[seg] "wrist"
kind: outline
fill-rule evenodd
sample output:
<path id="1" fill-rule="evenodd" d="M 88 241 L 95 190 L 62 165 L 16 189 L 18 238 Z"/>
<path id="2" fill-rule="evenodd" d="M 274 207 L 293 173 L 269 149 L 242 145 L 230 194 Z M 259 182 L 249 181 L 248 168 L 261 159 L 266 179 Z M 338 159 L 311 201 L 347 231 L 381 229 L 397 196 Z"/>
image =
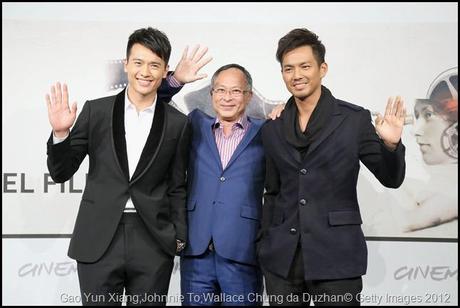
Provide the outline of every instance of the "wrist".
<path id="1" fill-rule="evenodd" d="M 385 146 L 388 150 L 392 151 L 396 150 L 397 146 L 399 142 L 395 143 L 384 141 L 383 141 Z"/>
<path id="2" fill-rule="evenodd" d="M 183 81 L 179 79 L 181 78 L 177 78 L 177 75 L 175 75 L 175 72 L 167 77 L 169 77 L 169 84 L 173 87 L 180 87 L 184 85 L 186 83 Z"/>
<path id="3" fill-rule="evenodd" d="M 54 136 L 57 138 L 62 139 L 67 137 L 69 133 L 69 130 L 66 130 L 62 131 L 53 131 Z"/>

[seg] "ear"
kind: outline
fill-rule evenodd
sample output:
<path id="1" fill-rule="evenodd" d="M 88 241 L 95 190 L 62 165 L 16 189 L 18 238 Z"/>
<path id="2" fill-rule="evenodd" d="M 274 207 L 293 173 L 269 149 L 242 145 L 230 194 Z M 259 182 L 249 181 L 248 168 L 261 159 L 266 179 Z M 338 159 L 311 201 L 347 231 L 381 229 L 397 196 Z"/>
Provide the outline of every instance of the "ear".
<path id="1" fill-rule="evenodd" d="M 328 66 L 326 62 L 323 62 L 320 66 L 320 74 L 321 78 L 324 78 L 326 75 L 328 71 Z"/>
<path id="2" fill-rule="evenodd" d="M 248 106 L 250 102 L 251 101 L 253 96 L 253 92 L 252 91 L 248 93 L 247 102 L 246 101 L 246 106 Z"/>
<path id="3" fill-rule="evenodd" d="M 127 68 L 128 60 L 126 59 L 125 58 L 123 62 L 124 64 L 124 72 L 127 73 Z"/>
<path id="4" fill-rule="evenodd" d="M 163 78 L 166 78 L 167 76 L 168 71 L 169 73 L 169 65 L 166 65 L 165 72 L 164 70 Z"/>

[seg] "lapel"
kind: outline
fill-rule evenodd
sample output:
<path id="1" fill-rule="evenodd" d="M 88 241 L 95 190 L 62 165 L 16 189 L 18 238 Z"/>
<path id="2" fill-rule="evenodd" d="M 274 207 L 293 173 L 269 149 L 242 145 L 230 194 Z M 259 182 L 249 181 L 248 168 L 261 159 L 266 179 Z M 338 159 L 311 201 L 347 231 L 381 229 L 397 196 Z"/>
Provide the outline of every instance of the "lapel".
<path id="1" fill-rule="evenodd" d="M 219 166 L 219 170 L 223 170 L 222 164 L 218 150 L 214 135 L 212 129 L 212 125 L 214 124 L 215 118 L 212 118 L 206 115 L 207 116 L 204 116 L 203 126 L 200 128 L 204 130 L 205 137 L 206 135 L 206 140 L 211 151 L 213 157 L 216 161 L 217 165 Z"/>
<path id="2" fill-rule="evenodd" d="M 116 95 L 112 113 L 112 122 L 111 126 L 112 130 L 112 139 L 114 152 L 116 159 L 117 164 L 121 171 L 127 181 L 129 181 L 129 171 L 127 155 L 125 134 L 124 117 L 125 114 L 124 105 L 125 90 Z"/>
<path id="3" fill-rule="evenodd" d="M 164 138 L 164 134 L 166 130 L 167 120 L 165 114 L 165 102 L 161 98 L 157 96 L 156 106 L 151 128 L 145 145 L 136 168 L 131 179 L 130 184 L 131 185 L 141 177 L 148 168 L 152 164 L 158 153 L 161 145 Z"/>
<path id="4" fill-rule="evenodd" d="M 313 153 L 318 146 L 342 123 L 346 116 L 346 115 L 341 113 L 337 103 L 335 99 L 334 98 L 333 104 L 334 102 L 334 109 L 331 116 L 330 121 L 329 121 L 327 126 L 326 126 L 321 134 L 320 138 L 313 143 L 311 145 L 309 148 L 305 157 L 306 158 Z"/>
<path id="5" fill-rule="evenodd" d="M 129 168 L 127 156 L 125 129 L 124 121 L 125 117 L 125 89 L 117 95 L 114 103 L 112 119 L 112 126 L 113 148 L 117 159 L 117 163 L 127 181 L 131 182 L 130 185 L 136 181 L 153 161 L 157 154 L 164 135 L 166 123 L 164 102 L 159 98 L 157 99 L 154 117 L 152 123 L 151 129 L 137 166 L 130 181 L 129 177 Z"/>
<path id="6" fill-rule="evenodd" d="M 246 133 L 241 141 L 238 145 L 231 157 L 225 169 L 228 169 L 230 166 L 244 150 L 253 139 L 259 131 L 264 123 L 265 123 L 265 120 L 261 120 L 253 119 L 248 117 L 248 121 L 250 122 L 250 126 L 248 131 Z"/>
<path id="7" fill-rule="evenodd" d="M 301 158 L 301 154 L 291 145 L 288 142 L 283 131 L 285 125 L 285 121 L 287 121 L 287 119 L 283 116 L 283 112 L 278 120 L 280 120 L 276 126 L 276 131 L 278 135 L 278 140 L 279 140 L 284 144 L 280 147 L 283 147 L 288 152 L 295 161 L 297 168 L 297 165 L 301 164 L 302 159 Z"/>

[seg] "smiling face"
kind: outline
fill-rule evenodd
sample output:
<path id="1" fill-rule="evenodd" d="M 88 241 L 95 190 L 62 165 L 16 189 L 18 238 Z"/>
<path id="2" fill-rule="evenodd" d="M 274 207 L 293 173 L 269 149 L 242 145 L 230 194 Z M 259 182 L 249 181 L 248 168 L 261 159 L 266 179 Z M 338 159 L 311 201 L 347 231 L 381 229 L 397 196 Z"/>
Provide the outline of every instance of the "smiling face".
<path id="1" fill-rule="evenodd" d="M 315 57 L 311 46 L 306 45 L 294 49 L 286 53 L 285 54 L 282 59 L 282 74 L 287 90 L 298 100 L 303 101 L 312 96 L 318 96 L 319 99 L 321 85 L 321 79 L 327 74 L 327 64 L 323 63 L 319 64 Z"/>
<path id="2" fill-rule="evenodd" d="M 129 84 L 128 93 L 131 100 L 136 101 L 140 101 L 153 99 L 163 79 L 167 76 L 168 67 L 163 59 L 162 59 L 149 49 L 140 44 L 136 43 L 132 47 L 128 58 L 125 62 L 124 69 L 127 74 Z"/>
<path id="3" fill-rule="evenodd" d="M 234 68 L 230 68 L 219 73 L 216 78 L 213 85 L 212 98 L 213 107 L 220 121 L 231 122 L 236 122 L 243 114 L 247 105 L 251 101 L 252 93 L 248 89 L 248 84 L 244 74 L 241 70 Z"/>
<path id="4" fill-rule="evenodd" d="M 432 104 L 421 102 L 417 102 L 414 109 L 416 119 L 415 128 L 415 136 L 424 160 L 429 165 L 441 164 L 450 162 L 454 159 L 448 155 L 442 145 L 442 138 L 446 135 L 446 131 L 452 124 L 434 110 Z"/>

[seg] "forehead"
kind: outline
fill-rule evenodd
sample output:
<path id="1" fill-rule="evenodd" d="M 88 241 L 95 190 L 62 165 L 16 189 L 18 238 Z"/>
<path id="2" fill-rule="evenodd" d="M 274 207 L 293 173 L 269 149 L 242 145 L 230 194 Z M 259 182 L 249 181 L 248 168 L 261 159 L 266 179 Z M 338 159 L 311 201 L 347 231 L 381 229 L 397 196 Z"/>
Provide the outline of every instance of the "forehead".
<path id="1" fill-rule="evenodd" d="M 217 75 L 215 80 L 215 84 L 218 85 L 238 86 L 246 83 L 246 79 L 244 73 L 240 70 L 235 68 L 231 68 L 221 72 Z"/>
<path id="2" fill-rule="evenodd" d="M 285 53 L 283 57 L 283 65 L 293 65 L 301 63 L 308 62 L 316 61 L 314 55 L 312 47 L 308 45 L 298 47 L 290 51 Z"/>
<path id="3" fill-rule="evenodd" d="M 425 110 L 433 111 L 433 109 L 432 105 L 426 102 L 417 101 L 414 107 L 414 110 L 417 112 L 421 112 Z"/>
<path id="4" fill-rule="evenodd" d="M 146 47 L 140 44 L 136 43 L 132 47 L 130 51 L 129 58 L 134 59 L 138 59 L 146 61 L 151 62 L 151 61 L 164 63 L 163 59 L 162 59 L 155 53 Z"/>

